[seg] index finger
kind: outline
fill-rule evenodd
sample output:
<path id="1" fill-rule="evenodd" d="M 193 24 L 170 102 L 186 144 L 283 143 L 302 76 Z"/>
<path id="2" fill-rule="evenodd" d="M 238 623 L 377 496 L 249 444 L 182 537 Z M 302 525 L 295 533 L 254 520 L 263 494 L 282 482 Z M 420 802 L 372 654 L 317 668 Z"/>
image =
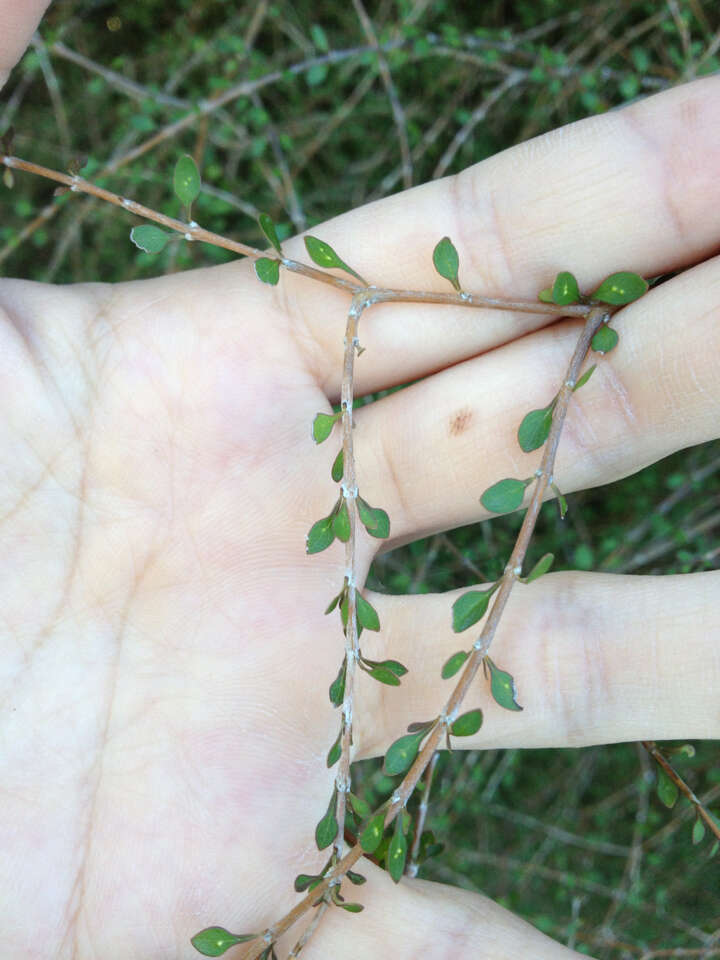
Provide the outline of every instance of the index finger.
<path id="1" fill-rule="evenodd" d="M 22 56 L 34 31 L 39 23 L 44 12 L 49 5 L 50 0 L 25 0 L 21 4 L 15 0 L 0 0 L 0 89 L 4 85 L 11 70 Z"/>
<path id="2" fill-rule="evenodd" d="M 591 291 L 608 274 L 623 268 L 650 277 L 696 263 L 718 250 L 720 237 L 715 214 L 720 198 L 720 76 L 674 88 L 620 110 L 578 122 L 505 151 L 461 173 L 361 207 L 312 230 L 369 281 L 380 286 L 449 291 L 450 285 L 432 267 L 432 249 L 444 234 L 452 237 L 460 256 L 460 281 L 467 291 L 495 296 L 535 298 L 560 270 L 572 270 L 584 291 Z M 546 324 L 549 317 L 423 304 L 388 304 L 376 306 L 362 317 L 360 341 L 367 351 L 356 365 L 356 393 L 373 391 L 444 368 Z M 342 366 L 342 330 L 348 295 L 297 276 L 284 276 L 280 286 L 281 303 L 292 317 L 309 364 L 331 399 L 338 396 Z M 308 260 L 301 239 L 287 243 L 288 255 Z"/>

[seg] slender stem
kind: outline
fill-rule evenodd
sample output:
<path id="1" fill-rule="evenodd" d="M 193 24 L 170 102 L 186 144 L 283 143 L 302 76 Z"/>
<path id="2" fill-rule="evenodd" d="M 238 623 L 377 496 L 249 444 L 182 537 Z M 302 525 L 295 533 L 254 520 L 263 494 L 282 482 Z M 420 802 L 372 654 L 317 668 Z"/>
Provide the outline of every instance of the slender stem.
<path id="1" fill-rule="evenodd" d="M 353 444 L 353 428 L 354 360 L 358 340 L 357 335 L 359 320 L 364 308 L 363 302 L 354 296 L 348 314 L 344 343 L 344 363 L 341 396 L 343 443 L 343 465 L 342 494 L 348 510 L 350 534 L 345 546 L 345 578 L 347 586 L 348 612 L 345 634 L 345 657 L 346 665 L 344 697 L 342 707 L 342 727 L 341 752 L 336 780 L 337 793 L 336 810 L 338 832 L 333 845 L 336 858 L 340 860 L 344 851 L 344 829 L 347 795 L 351 785 L 350 774 L 354 696 L 354 682 L 359 654 L 356 597 L 356 571 L 355 556 L 357 521 L 357 490 Z"/>
<path id="2" fill-rule="evenodd" d="M 385 809 L 385 826 L 392 822 L 404 807 L 439 746 L 442 736 L 453 721 L 491 644 L 512 589 L 519 574 L 537 520 L 544 495 L 551 480 L 558 446 L 570 400 L 594 334 L 613 312 L 612 308 L 602 305 L 591 308 L 578 340 L 555 403 L 551 427 L 531 499 L 514 548 L 501 580 L 489 615 L 457 685 L 430 731 L 424 745 L 401 783 L 396 789 Z M 265 933 L 277 939 L 324 897 L 328 889 L 347 873 L 363 854 L 362 846 L 357 842 L 330 871 L 318 886 Z M 265 939 L 250 947 L 245 960 L 257 960 L 264 947 Z"/>
<path id="3" fill-rule="evenodd" d="M 720 841 L 720 825 L 710 814 L 692 790 L 679 775 L 665 757 L 654 741 L 641 741 L 642 746 L 654 759 L 678 789 L 695 808 L 697 815 L 716 838 Z"/>
<path id="4" fill-rule="evenodd" d="M 316 913 L 307 927 L 289 954 L 287 960 L 295 960 L 299 955 L 303 948 L 312 936 L 319 925 L 330 904 L 326 899 L 316 909 Z"/>
<path id="5" fill-rule="evenodd" d="M 415 823 L 412 846 L 405 873 L 408 877 L 416 877 L 419 866 L 417 860 L 420 850 L 421 841 L 427 815 L 430 794 L 434 773 L 438 758 L 438 754 L 436 751 L 428 765 L 424 775 L 423 782 L 424 788 Z"/>
<path id="6" fill-rule="evenodd" d="M 290 271 L 349 292 L 354 296 L 361 295 L 363 309 L 378 303 L 401 302 L 414 303 L 418 302 L 539 314 L 558 317 L 558 306 L 534 300 L 497 298 L 462 292 L 445 293 L 404 289 L 378 288 L 341 277 L 288 258 L 282 258 L 280 262 Z M 116 194 L 79 177 L 64 173 L 12 156 L 0 153 L 0 162 L 9 168 L 41 176 L 67 187 L 71 191 L 93 196 L 181 234 L 188 240 L 205 242 L 254 259 L 268 256 L 267 252 L 205 229 L 193 222 L 188 223 L 168 216 L 128 198 Z M 563 316 L 586 317 L 592 308 L 586 304 L 574 304 L 562 308 Z"/>

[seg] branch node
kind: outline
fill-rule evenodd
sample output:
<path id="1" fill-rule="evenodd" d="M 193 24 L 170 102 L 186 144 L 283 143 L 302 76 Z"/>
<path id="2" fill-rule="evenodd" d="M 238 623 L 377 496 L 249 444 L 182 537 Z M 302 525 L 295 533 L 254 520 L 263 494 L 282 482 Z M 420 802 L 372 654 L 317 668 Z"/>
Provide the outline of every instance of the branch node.
<path id="1" fill-rule="evenodd" d="M 338 773 L 335 783 L 338 793 L 346 793 L 350 792 L 351 786 L 349 779 L 345 774 Z"/>
<path id="2" fill-rule="evenodd" d="M 486 654 L 489 645 L 482 635 L 474 642 L 473 647 L 476 650 L 481 651 L 483 656 Z"/>
<path id="3" fill-rule="evenodd" d="M 356 485 L 350 488 L 346 486 L 344 482 L 341 485 L 341 490 L 344 498 L 347 500 L 355 499 L 358 494 L 358 488 Z"/>

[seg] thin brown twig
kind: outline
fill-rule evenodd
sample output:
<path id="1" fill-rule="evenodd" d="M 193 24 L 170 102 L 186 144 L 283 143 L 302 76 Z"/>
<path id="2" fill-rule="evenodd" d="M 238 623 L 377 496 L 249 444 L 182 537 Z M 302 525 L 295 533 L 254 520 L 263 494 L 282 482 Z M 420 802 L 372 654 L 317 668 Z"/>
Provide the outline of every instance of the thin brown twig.
<path id="1" fill-rule="evenodd" d="M 345 632 L 345 685 L 342 708 L 341 752 L 336 780 L 336 816 L 338 831 L 333 846 L 336 859 L 340 859 L 344 852 L 344 828 L 347 797 L 351 784 L 350 773 L 354 700 L 354 681 L 360 652 L 358 638 L 357 613 L 357 591 L 355 558 L 357 525 L 357 499 L 358 491 L 356 482 L 353 437 L 354 361 L 358 343 L 358 325 L 364 306 L 362 299 L 355 295 L 352 300 L 348 315 L 344 343 L 344 358 L 341 397 L 343 444 L 343 473 L 341 487 L 343 501 L 348 511 L 350 534 L 345 546 L 345 571 L 344 580 L 348 605 Z"/>
<path id="2" fill-rule="evenodd" d="M 422 797 L 418 809 L 416 819 L 414 823 L 414 833 L 405 873 L 408 877 L 416 877 L 419 867 L 418 860 L 422 837 L 429 807 L 429 798 L 438 757 L 437 751 L 428 765 L 423 778 L 423 786 Z"/>
<path id="3" fill-rule="evenodd" d="M 321 921 L 330 904 L 327 900 L 323 900 L 317 908 L 315 914 L 305 930 L 288 955 L 287 960 L 295 960 L 314 933 Z"/>
<path id="4" fill-rule="evenodd" d="M 413 183 L 413 172 L 411 156 L 407 133 L 407 127 L 405 115 L 388 63 L 387 59 L 382 51 L 371 20 L 366 11 L 362 0 L 353 0 L 353 5 L 366 37 L 375 50 L 379 73 L 387 94 L 391 108 L 400 146 L 402 175 L 404 189 L 409 189 Z"/>
<path id="5" fill-rule="evenodd" d="M 686 799 L 694 806 L 698 817 L 715 837 L 720 841 L 720 823 L 711 815 L 702 802 L 675 770 L 654 741 L 641 741 L 643 747 L 653 758 Z"/>

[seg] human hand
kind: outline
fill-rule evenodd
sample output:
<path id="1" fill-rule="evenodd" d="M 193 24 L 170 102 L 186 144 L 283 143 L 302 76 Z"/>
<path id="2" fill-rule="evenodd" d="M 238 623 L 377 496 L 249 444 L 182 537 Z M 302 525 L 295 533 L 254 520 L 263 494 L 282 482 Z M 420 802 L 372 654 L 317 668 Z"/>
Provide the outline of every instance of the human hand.
<path id="1" fill-rule="evenodd" d="M 0 900 L 6 907 L 8 951 L 57 958 L 192 956 L 188 936 L 213 921 L 241 930 L 261 929 L 295 902 L 291 877 L 323 860 L 311 840 L 332 781 L 323 761 L 337 726 L 326 692 L 340 658 L 337 622 L 321 614 L 343 571 L 338 549 L 306 558 L 304 533 L 333 501 L 327 470 L 335 451 L 313 446 L 308 425 L 338 395 L 345 296 L 288 275 L 275 290 L 259 286 L 247 262 L 136 284 L 58 288 L 1 280 L 3 387 L 4 683 Z M 460 250 L 466 289 L 532 297 L 558 269 L 570 266 L 588 287 L 618 266 L 650 275 L 695 264 L 716 250 L 717 80 L 707 80 L 522 146 L 461 175 L 359 210 L 315 230 L 374 282 L 428 288 L 430 252 L 439 235 L 450 232 Z M 361 492 L 390 512 L 394 544 L 483 517 L 477 496 L 493 481 L 514 471 L 516 425 L 555 386 L 574 342 L 578 323 L 414 305 L 377 307 L 363 317 L 356 386 L 358 394 L 424 376 L 423 382 L 357 412 L 356 448 Z M 717 736 L 716 574 L 655 579 L 551 574 L 511 602 L 495 642 L 523 691 L 523 715 L 486 707 L 486 725 L 467 747 L 576 745 L 626 739 Z M 616 318 L 623 345 L 575 398 L 555 471 L 565 491 L 609 481 L 672 451 L 716 435 L 718 264 L 711 261 L 655 290 Z M 481 897 L 419 881 L 403 881 L 388 909 L 388 877 L 368 864 L 362 917 L 327 915 L 305 956 L 399 957 L 484 948 L 492 957 L 573 955 Z M 374 598 L 384 630 L 362 641 L 367 656 L 393 656 L 411 668 L 399 691 L 361 682 L 357 691 L 356 757 L 381 754 L 411 719 L 431 715 L 441 703 L 439 665 L 458 647 L 448 619 L 452 597 Z M 364 576 L 378 543 L 361 540 L 360 566 Z M 574 196 L 559 220 L 557 196 Z M 683 151 L 691 123 L 694 152 Z"/>

